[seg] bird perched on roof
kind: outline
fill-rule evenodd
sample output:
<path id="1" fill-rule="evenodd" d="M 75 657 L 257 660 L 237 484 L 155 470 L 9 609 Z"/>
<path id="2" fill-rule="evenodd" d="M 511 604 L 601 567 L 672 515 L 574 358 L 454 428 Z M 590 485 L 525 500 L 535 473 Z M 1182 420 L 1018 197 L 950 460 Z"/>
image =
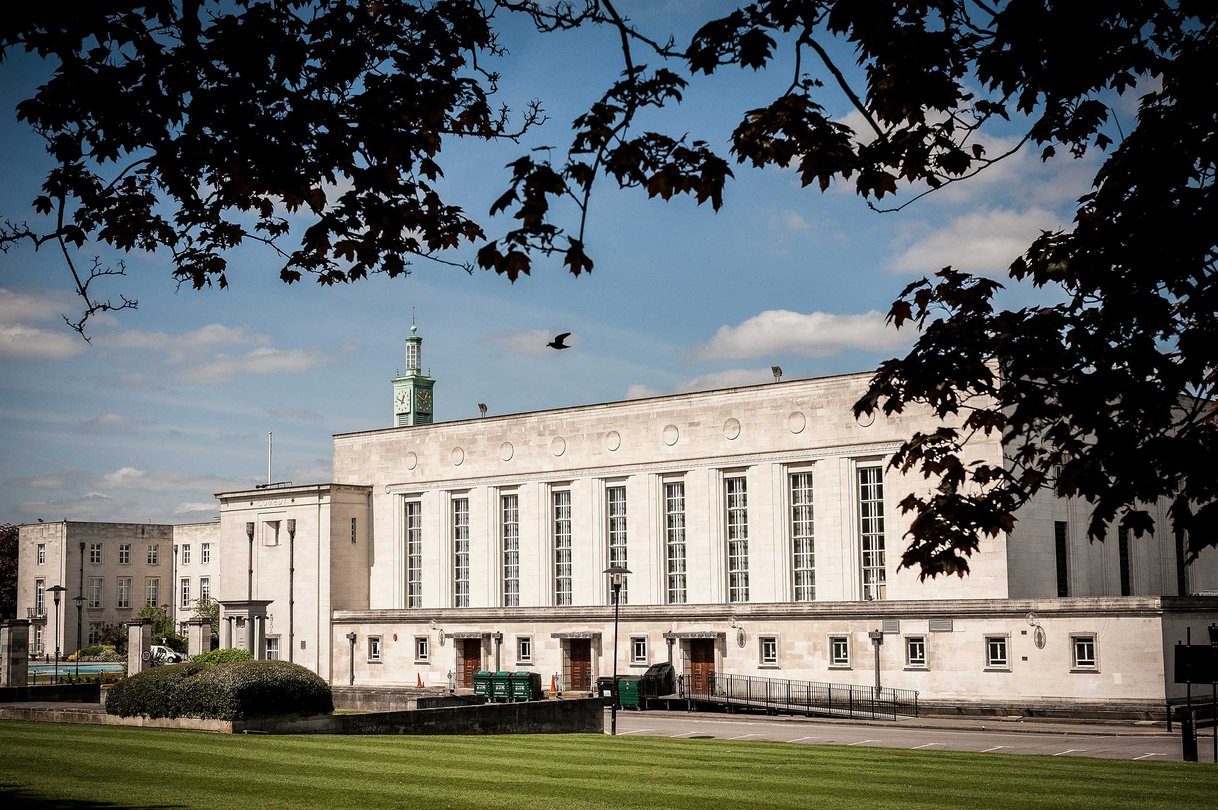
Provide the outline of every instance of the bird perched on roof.
<path id="1" fill-rule="evenodd" d="M 565 339 L 571 335 L 570 331 L 556 335 L 552 341 L 546 344 L 549 347 L 558 350 L 566 349 L 571 347 L 564 343 Z"/>

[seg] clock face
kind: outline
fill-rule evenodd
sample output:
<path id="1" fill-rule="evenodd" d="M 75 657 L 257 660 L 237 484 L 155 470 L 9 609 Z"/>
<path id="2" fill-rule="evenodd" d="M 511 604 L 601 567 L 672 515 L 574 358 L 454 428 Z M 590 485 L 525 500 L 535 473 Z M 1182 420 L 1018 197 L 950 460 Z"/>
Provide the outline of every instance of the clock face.
<path id="1" fill-rule="evenodd" d="M 428 390 L 419 390 L 416 395 L 416 405 L 418 410 L 424 412 L 430 412 L 432 405 L 432 393 Z"/>
<path id="2" fill-rule="evenodd" d="M 409 410 L 409 397 L 406 391 L 401 391 L 396 394 L 395 401 L 401 411 Z"/>

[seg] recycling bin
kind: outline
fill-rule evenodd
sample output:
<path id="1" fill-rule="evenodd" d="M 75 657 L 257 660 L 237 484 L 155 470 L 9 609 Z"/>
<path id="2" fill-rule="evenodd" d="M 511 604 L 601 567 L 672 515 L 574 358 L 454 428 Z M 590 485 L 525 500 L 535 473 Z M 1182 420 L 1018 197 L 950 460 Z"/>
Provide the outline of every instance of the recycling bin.
<path id="1" fill-rule="evenodd" d="M 518 671 L 510 675 L 511 693 L 511 701 L 518 702 L 542 699 L 541 678 L 538 672 Z"/>
<path id="2" fill-rule="evenodd" d="M 641 676 L 618 676 L 618 696 L 621 708 L 642 709 Z"/>
<path id="3" fill-rule="evenodd" d="M 491 698 L 496 701 L 510 701 L 512 696 L 511 679 L 511 673 L 506 671 L 501 671 L 491 674 Z"/>
<path id="4" fill-rule="evenodd" d="M 489 699 L 492 697 L 492 673 L 488 671 L 480 671 L 475 673 L 474 678 L 474 694 Z"/>

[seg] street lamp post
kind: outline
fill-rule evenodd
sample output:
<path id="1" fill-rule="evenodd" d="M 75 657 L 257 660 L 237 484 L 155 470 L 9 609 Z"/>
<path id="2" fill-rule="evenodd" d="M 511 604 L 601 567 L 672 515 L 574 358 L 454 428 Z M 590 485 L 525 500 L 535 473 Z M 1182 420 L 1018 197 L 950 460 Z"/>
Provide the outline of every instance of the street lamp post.
<path id="1" fill-rule="evenodd" d="M 616 735 L 616 721 L 619 702 L 619 695 L 617 675 L 618 655 L 618 636 L 620 601 L 620 594 L 624 581 L 625 576 L 631 573 L 625 566 L 615 565 L 605 570 L 604 573 L 610 576 L 613 596 L 614 614 L 613 678 L 612 685 L 611 716 L 611 735 Z"/>
<path id="2" fill-rule="evenodd" d="M 58 684 L 58 666 L 60 655 L 60 604 L 62 595 L 67 589 L 61 585 L 57 585 L 47 589 L 52 593 L 56 616 L 55 619 L 55 657 L 53 683 Z"/>
<path id="3" fill-rule="evenodd" d="M 79 682 L 79 668 L 82 646 L 82 637 L 81 633 L 82 623 L 82 608 L 84 600 L 83 595 L 78 594 L 73 600 L 75 604 L 77 612 L 77 645 L 75 671 L 75 680 Z"/>

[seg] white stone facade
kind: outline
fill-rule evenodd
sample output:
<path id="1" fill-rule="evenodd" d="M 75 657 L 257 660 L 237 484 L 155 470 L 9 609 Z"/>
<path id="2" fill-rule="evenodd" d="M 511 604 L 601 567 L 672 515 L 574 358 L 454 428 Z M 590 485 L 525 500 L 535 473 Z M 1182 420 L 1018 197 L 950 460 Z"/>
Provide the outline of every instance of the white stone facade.
<path id="1" fill-rule="evenodd" d="M 479 669 L 531 669 L 567 691 L 589 689 L 613 668 L 612 596 L 604 569 L 619 562 L 632 570 L 624 591 L 618 649 L 618 672 L 638 673 L 654 662 L 671 660 L 681 673 L 708 666 L 719 672 L 866 685 L 875 683 L 876 659 L 869 632 L 882 631 L 878 668 L 881 685 L 912 689 L 931 700 L 1153 704 L 1175 694 L 1168 651 L 1187 625 L 1200 637 L 1218 614 L 1214 597 L 1178 597 L 1178 560 L 1170 533 L 1093 545 L 1085 539 L 1086 505 L 1045 496 L 1024 511 L 1012 535 L 985 541 L 969 576 L 920 582 L 915 572 L 898 568 L 908 522 L 897 506 L 907 493 L 930 484 L 887 468 L 886 463 L 905 435 L 939 423 L 917 412 L 860 425 L 850 410 L 871 375 L 859 374 L 506 416 L 339 435 L 334 438 L 334 483 L 316 489 L 350 494 L 344 512 L 265 491 L 222 494 L 225 558 L 249 555 L 245 524 L 296 518 L 298 527 L 328 524 L 330 539 L 318 538 L 314 573 L 296 568 L 297 586 L 315 574 L 318 603 L 296 613 L 318 618 L 295 627 L 298 660 L 339 684 L 462 686 Z M 286 598 L 280 550 L 254 541 L 255 588 L 242 590 L 242 562 L 226 562 L 225 600 L 269 599 L 274 628 L 281 628 Z M 1189 594 L 1218 590 L 1218 556 L 1211 551 L 1182 571 Z M 996 438 L 971 443 L 969 456 L 996 463 L 1003 450 Z M 301 641 L 319 651 L 315 661 L 299 649 Z M 361 527 L 352 543 L 349 520 Z"/>

